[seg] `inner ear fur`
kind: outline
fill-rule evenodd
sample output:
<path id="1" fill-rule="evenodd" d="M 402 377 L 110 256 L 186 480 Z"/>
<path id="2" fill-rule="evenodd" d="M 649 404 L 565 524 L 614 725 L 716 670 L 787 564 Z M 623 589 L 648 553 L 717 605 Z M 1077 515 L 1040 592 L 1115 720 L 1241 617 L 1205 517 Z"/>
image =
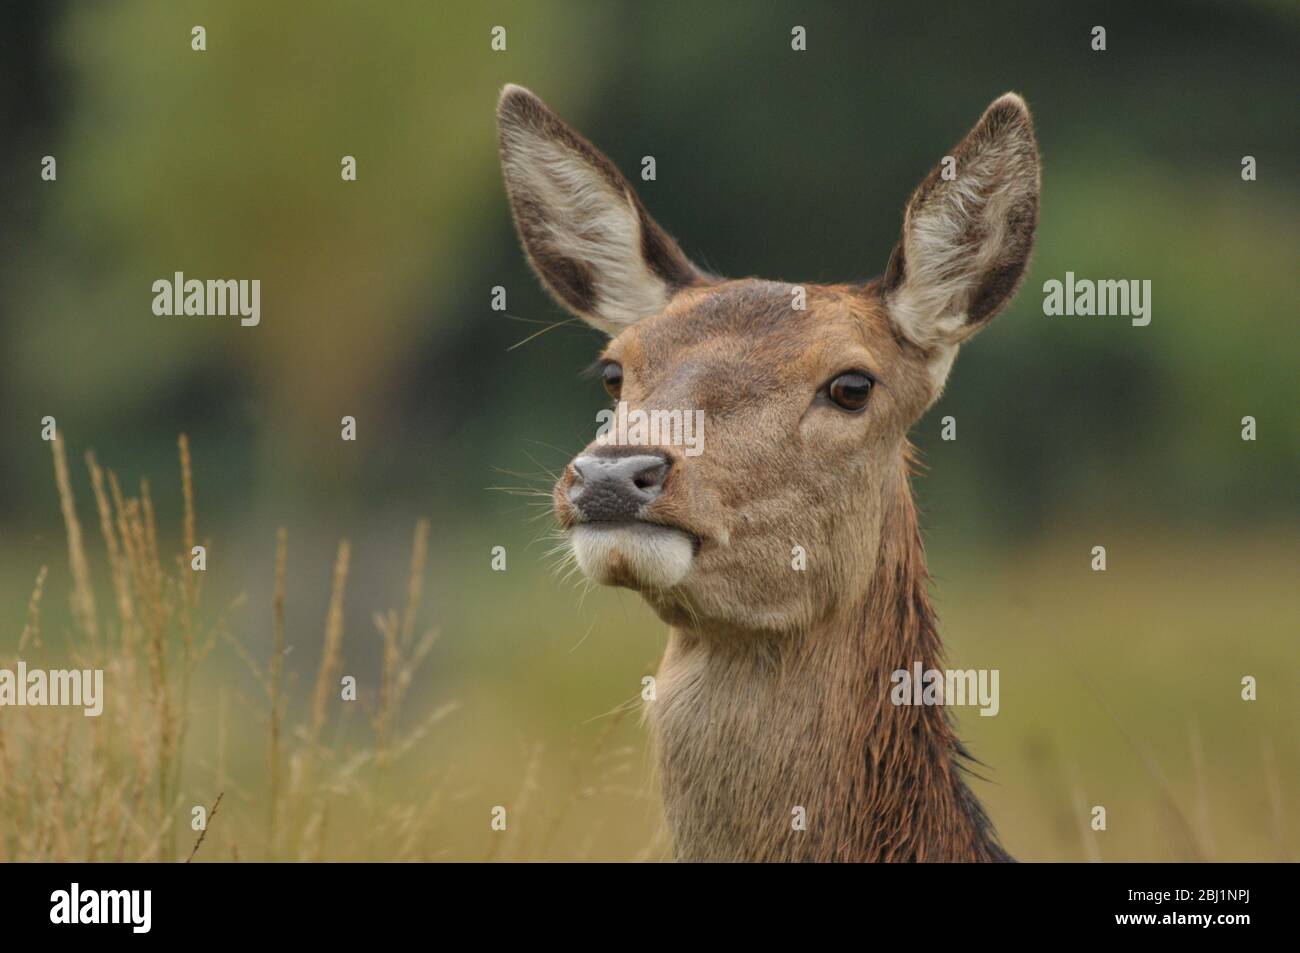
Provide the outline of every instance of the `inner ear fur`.
<path id="1" fill-rule="evenodd" d="M 609 334 L 663 309 L 675 291 L 703 280 L 704 276 L 681 251 L 677 244 L 650 216 L 633 188 L 607 157 L 553 113 L 535 94 L 512 84 L 503 90 L 497 109 L 502 166 L 516 228 L 534 271 L 559 303 Z"/>
<path id="2" fill-rule="evenodd" d="M 894 250 L 882 281 L 882 290 L 893 321 L 905 338 L 921 347 L 956 344 L 981 328 L 1011 300 L 1020 284 L 1030 257 L 1037 223 L 1040 182 L 1038 149 L 1030 113 L 1022 98 L 1009 92 L 991 104 L 969 134 L 951 152 L 956 177 L 944 179 L 945 161 L 936 166 L 915 190 L 906 207 L 901 239 Z"/>

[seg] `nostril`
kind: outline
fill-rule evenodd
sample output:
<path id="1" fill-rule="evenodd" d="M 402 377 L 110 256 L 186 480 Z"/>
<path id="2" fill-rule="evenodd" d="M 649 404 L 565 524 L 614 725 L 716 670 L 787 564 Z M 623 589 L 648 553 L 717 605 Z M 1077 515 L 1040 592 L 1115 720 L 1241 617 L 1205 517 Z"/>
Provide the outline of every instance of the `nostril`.
<path id="1" fill-rule="evenodd" d="M 645 490 L 661 487 L 667 475 L 668 465 L 664 463 L 654 465 L 636 474 L 633 479 L 633 483 L 638 489 Z"/>

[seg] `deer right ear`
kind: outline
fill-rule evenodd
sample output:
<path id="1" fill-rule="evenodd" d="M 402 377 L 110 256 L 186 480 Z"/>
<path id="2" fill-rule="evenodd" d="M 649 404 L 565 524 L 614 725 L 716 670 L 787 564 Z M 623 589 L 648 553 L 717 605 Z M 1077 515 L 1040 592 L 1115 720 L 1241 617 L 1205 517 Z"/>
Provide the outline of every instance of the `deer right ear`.
<path id="1" fill-rule="evenodd" d="M 933 352 L 950 366 L 955 345 L 983 327 L 1015 294 L 1029 259 L 1037 223 L 1040 177 L 1037 145 L 1028 108 L 1019 96 L 1009 92 L 992 103 L 972 130 L 915 190 L 905 212 L 902 238 L 894 251 L 881 287 L 894 326 L 911 342 Z"/>
<path id="2" fill-rule="evenodd" d="M 533 268 L 557 301 L 596 327 L 612 335 L 643 318 L 662 311 L 676 291 L 703 279 L 674 242 L 649 216 L 634 191 L 610 160 L 561 120 L 534 94 L 518 85 L 505 86 L 497 109 L 502 166 L 516 228 Z"/>

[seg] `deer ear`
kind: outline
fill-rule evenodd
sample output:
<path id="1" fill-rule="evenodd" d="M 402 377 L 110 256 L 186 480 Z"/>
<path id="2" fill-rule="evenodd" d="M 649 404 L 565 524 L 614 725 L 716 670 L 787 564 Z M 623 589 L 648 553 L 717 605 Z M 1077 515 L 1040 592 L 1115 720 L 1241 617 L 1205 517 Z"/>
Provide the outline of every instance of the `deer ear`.
<path id="1" fill-rule="evenodd" d="M 518 234 L 536 273 L 559 303 L 611 336 L 643 318 L 661 312 L 676 291 L 703 278 L 674 242 L 650 217 L 633 190 L 611 161 L 561 120 L 534 94 L 518 85 L 505 86 L 497 110 L 503 173 Z"/>
<path id="2" fill-rule="evenodd" d="M 954 346 L 984 326 L 1014 296 L 1029 259 L 1037 222 L 1040 176 L 1038 152 L 1029 110 L 1020 96 L 1008 92 L 990 105 L 973 129 L 918 187 L 907 204 L 901 240 L 894 250 L 882 286 L 889 314 L 898 330 L 912 343 L 935 352 L 950 365 Z"/>

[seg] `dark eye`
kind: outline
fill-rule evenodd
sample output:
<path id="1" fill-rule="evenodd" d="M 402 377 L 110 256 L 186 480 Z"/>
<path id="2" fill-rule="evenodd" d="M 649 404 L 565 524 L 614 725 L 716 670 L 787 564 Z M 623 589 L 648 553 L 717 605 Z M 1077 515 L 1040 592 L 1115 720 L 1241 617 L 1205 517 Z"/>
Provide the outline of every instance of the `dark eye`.
<path id="1" fill-rule="evenodd" d="M 616 401 L 620 398 L 623 375 L 622 366 L 615 362 L 610 362 L 604 365 L 602 372 L 602 377 L 605 388 Z"/>
<path id="2" fill-rule="evenodd" d="M 846 372 L 833 379 L 827 386 L 827 394 L 832 402 L 846 411 L 858 412 L 864 409 L 875 381 L 868 375 L 858 372 Z"/>

